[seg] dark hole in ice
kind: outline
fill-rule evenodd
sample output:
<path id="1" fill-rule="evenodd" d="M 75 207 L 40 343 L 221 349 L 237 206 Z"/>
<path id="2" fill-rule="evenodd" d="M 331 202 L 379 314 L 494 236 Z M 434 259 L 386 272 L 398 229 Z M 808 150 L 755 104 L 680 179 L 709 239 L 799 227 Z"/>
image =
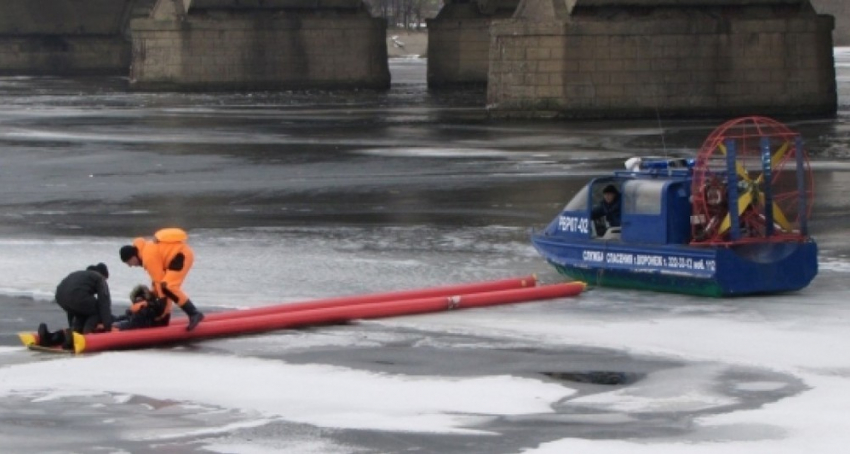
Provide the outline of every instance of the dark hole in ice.
<path id="1" fill-rule="evenodd" d="M 640 380 L 643 376 L 642 374 L 622 372 L 602 371 L 588 371 L 584 372 L 543 372 L 543 374 L 554 379 L 565 381 L 603 385 L 630 385 Z"/>

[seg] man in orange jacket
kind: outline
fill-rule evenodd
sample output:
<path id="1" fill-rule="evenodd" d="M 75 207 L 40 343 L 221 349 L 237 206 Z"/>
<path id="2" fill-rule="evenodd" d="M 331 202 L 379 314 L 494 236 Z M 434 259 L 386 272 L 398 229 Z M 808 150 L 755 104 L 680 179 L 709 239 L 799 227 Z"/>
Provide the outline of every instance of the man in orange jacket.
<path id="1" fill-rule="evenodd" d="M 165 310 L 158 320 L 158 324 L 167 325 L 170 318 L 172 302 L 177 304 L 187 315 L 190 319 L 186 330 L 193 330 L 204 317 L 182 290 L 181 286 L 194 261 L 194 255 L 192 250 L 186 242 L 188 238 L 186 232 L 178 228 L 165 228 L 156 232 L 152 241 L 141 237 L 133 240 L 132 244 L 121 247 L 119 254 L 122 261 L 130 267 L 141 266 L 146 270 L 152 281 L 152 289 L 156 297 L 166 299 L 166 305 Z"/>

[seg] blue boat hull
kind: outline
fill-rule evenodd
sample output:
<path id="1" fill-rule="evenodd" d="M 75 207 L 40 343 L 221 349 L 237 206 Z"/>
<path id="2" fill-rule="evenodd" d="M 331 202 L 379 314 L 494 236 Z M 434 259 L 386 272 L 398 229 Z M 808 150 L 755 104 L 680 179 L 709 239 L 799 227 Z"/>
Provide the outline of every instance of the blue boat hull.
<path id="1" fill-rule="evenodd" d="M 813 241 L 801 242 L 771 242 L 740 244 L 732 246 L 648 245 L 625 244 L 618 241 L 569 241 L 563 238 L 534 234 L 531 239 L 535 247 L 558 272 L 568 277 L 586 282 L 591 285 L 648 290 L 719 297 L 787 292 L 802 289 L 810 283 L 817 273 L 817 246 Z"/>

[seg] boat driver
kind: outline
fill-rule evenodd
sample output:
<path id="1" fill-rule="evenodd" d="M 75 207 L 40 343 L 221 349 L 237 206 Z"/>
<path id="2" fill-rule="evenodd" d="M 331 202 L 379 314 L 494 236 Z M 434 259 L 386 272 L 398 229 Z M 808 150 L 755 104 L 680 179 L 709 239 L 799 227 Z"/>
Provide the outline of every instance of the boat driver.
<path id="1" fill-rule="evenodd" d="M 596 225 L 598 237 L 604 235 L 607 230 L 612 227 L 621 227 L 621 199 L 620 194 L 616 186 L 609 184 L 603 190 L 603 199 L 591 210 L 591 218 Z"/>

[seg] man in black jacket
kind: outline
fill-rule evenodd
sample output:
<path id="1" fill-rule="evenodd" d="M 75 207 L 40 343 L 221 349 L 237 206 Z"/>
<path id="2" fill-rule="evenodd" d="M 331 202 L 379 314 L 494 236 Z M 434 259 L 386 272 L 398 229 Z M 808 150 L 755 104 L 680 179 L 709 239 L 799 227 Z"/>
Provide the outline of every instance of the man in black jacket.
<path id="1" fill-rule="evenodd" d="M 75 332 L 83 334 L 88 334 L 96 330 L 100 325 L 104 331 L 110 331 L 112 326 L 111 301 L 107 279 L 109 274 L 106 265 L 101 263 L 89 267 L 85 270 L 73 272 L 63 279 L 57 287 L 55 297 L 56 302 L 67 314 L 69 328 Z M 50 334 L 45 324 L 40 324 L 39 331 L 39 345 L 55 345 L 66 343 L 71 338 L 70 334 L 62 331 Z"/>
<path id="2" fill-rule="evenodd" d="M 603 236 L 608 229 L 612 227 L 621 227 L 621 196 L 615 185 L 607 185 L 603 190 L 603 199 L 591 210 L 591 219 L 597 222 L 597 236 Z"/>

